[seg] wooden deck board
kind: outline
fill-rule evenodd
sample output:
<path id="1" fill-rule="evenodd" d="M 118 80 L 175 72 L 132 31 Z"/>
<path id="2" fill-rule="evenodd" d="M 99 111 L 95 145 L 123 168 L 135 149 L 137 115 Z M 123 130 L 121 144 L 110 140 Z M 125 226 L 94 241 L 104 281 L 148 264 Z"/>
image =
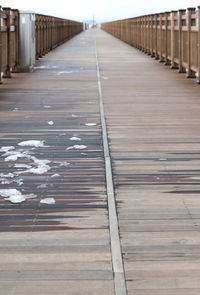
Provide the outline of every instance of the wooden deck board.
<path id="1" fill-rule="evenodd" d="M 107 203 L 102 135 L 100 120 L 98 88 L 96 74 L 96 64 L 94 38 L 89 31 L 76 37 L 51 52 L 38 62 L 33 73 L 25 74 L 16 74 L 12 80 L 5 80 L 0 90 L 0 147 L 13 146 L 17 152 L 28 152 L 29 157 L 20 157 L 14 161 L 5 161 L 5 153 L 0 153 L 1 189 L 17 189 L 23 194 L 34 194 L 38 197 L 31 198 L 20 204 L 13 204 L 0 197 L 0 270 L 1 292 L 6 295 L 24 295 L 31 294 L 48 295 L 103 294 L 114 295 L 114 289 Z M 48 160 L 50 169 L 41 175 L 26 172 L 27 168 L 20 168 L 21 165 L 37 166 L 37 161 Z M 29 140 L 37 140 L 44 141 L 45 147 L 20 147 L 18 143 Z M 40 199 L 54 198 L 56 203 L 52 205 L 41 204 Z M 17 177 L 9 177 L 9 173 L 24 172 Z M 21 179 L 22 184 L 11 181 Z M 82 149 L 68 148 L 76 145 Z M 87 41 L 83 46 L 82 38 Z M 70 140 L 74 137 L 81 140 Z M 47 124 L 53 120 L 53 125 Z M 33 157 L 37 158 L 36 165 Z"/>
<path id="2" fill-rule="evenodd" d="M 200 291 L 199 277 L 200 269 L 200 238 L 199 234 L 200 222 L 200 135 L 199 131 L 200 121 L 199 85 L 174 71 L 152 60 L 144 54 L 101 31 L 95 30 L 83 33 L 50 53 L 38 63 L 33 73 L 27 74 L 16 74 L 13 80 L 6 80 L 0 88 L 0 145 L 22 149 L 40 160 L 49 160 L 50 169 L 42 175 L 24 173 L 14 179 L 22 178 L 22 185 L 8 177 L 11 183 L 1 183 L 1 189 L 17 189 L 26 194 L 34 193 L 38 197 L 29 199 L 25 203 L 14 205 L 0 197 L 0 272 L 1 288 L 5 294 L 14 295 L 38 294 L 43 295 L 83 295 L 115 294 L 114 288 L 105 176 L 105 171 L 96 68 L 95 43 L 96 38 L 104 106 L 111 156 L 119 223 L 119 228 L 128 295 L 197 295 Z M 13 166 L 17 164 L 30 165 L 33 158 L 19 158 L 13 162 L 6 162 L 2 152 L 0 162 L 1 173 L 6 174 L 24 170 Z M 21 148 L 17 144 L 26 140 L 45 140 L 45 148 Z M 40 199 L 48 197 L 55 198 L 56 203 L 52 205 L 41 204 Z M 75 144 L 86 145 L 83 150 L 67 148 Z M 75 142 L 70 140 L 71 137 L 79 137 L 82 141 Z M 51 120 L 54 124 L 48 125 Z"/>
<path id="3" fill-rule="evenodd" d="M 199 85 L 165 66 L 156 62 L 130 46 L 107 34 L 99 32 L 97 36 L 98 53 L 102 79 L 103 96 L 112 161 L 116 199 L 118 206 L 118 218 L 127 285 L 128 295 L 176 295 L 195 295 L 199 293 L 199 280 L 200 244 L 199 235 L 200 213 L 199 183 L 200 179 L 199 161 L 200 135 L 199 131 L 200 121 Z"/>

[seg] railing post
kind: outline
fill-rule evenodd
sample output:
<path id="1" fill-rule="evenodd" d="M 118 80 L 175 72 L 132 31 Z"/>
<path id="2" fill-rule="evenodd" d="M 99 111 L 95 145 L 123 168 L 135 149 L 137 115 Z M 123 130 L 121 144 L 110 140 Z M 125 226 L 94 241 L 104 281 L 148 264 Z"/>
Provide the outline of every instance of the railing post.
<path id="1" fill-rule="evenodd" d="M 2 8 L 0 5 L 0 84 L 2 84 L 2 38 L 1 31 L 2 17 L 1 12 L 2 14 Z"/>
<path id="2" fill-rule="evenodd" d="M 39 24 L 38 20 L 39 16 L 37 13 L 35 23 L 35 32 L 36 36 L 35 34 L 36 38 L 36 60 L 40 59 L 39 58 Z"/>
<path id="3" fill-rule="evenodd" d="M 183 32 L 182 27 L 186 25 L 186 21 L 184 20 L 183 19 L 183 15 L 186 15 L 186 10 L 179 10 L 179 73 L 186 73 L 186 69 L 183 66 Z"/>
<path id="4" fill-rule="evenodd" d="M 126 43 L 130 44 L 129 43 L 129 34 L 130 26 L 130 22 L 128 19 L 126 22 Z"/>
<path id="5" fill-rule="evenodd" d="M 146 14 L 145 19 L 145 52 L 147 55 L 148 51 L 148 17 Z"/>
<path id="6" fill-rule="evenodd" d="M 130 45 L 133 46 L 133 36 L 135 28 L 134 23 L 134 19 L 131 19 L 130 22 L 130 28 L 129 37 Z"/>
<path id="7" fill-rule="evenodd" d="M 195 13 L 195 8 L 188 8 L 187 26 L 187 78 L 193 78 L 195 77 L 195 73 L 192 71 L 191 66 L 191 35 L 192 19 L 192 14 Z"/>
<path id="8" fill-rule="evenodd" d="M 165 12 L 165 65 L 171 65 L 171 63 L 168 57 L 168 45 L 169 41 L 168 34 L 168 21 L 170 14 L 170 12 Z"/>
<path id="9" fill-rule="evenodd" d="M 155 42 L 156 42 L 155 47 L 155 59 L 158 60 L 159 60 L 158 45 L 158 32 L 159 18 L 159 14 L 155 14 L 155 33 L 156 37 Z"/>
<path id="10" fill-rule="evenodd" d="M 143 26 L 141 27 L 143 28 L 142 31 L 142 37 L 143 35 L 142 42 L 142 51 L 145 52 L 145 43 L 146 45 L 145 39 L 146 35 L 145 32 L 146 20 L 144 15 L 143 17 L 142 20 L 143 18 L 142 22 Z"/>
<path id="11" fill-rule="evenodd" d="M 144 51 L 143 50 L 143 46 L 144 34 L 144 30 L 143 25 L 144 27 L 144 21 L 143 17 L 144 16 L 140 17 L 140 23 L 141 37 L 141 46 L 140 50 Z"/>
<path id="12" fill-rule="evenodd" d="M 197 76 L 198 74 L 197 79 L 197 81 L 200 85 L 200 6 L 198 6 L 198 71 Z"/>
<path id="13" fill-rule="evenodd" d="M 148 20 L 149 18 L 148 24 L 149 28 L 148 29 L 148 55 L 152 55 L 151 47 L 152 43 L 152 15 L 149 15 L 149 16 Z"/>
<path id="14" fill-rule="evenodd" d="M 126 43 L 129 43 L 129 34 L 130 24 L 128 19 L 126 22 Z"/>
<path id="15" fill-rule="evenodd" d="M 151 44 L 150 49 L 151 53 L 151 57 L 155 57 L 154 48 L 154 32 L 155 34 L 154 27 L 155 15 L 152 14 L 151 17 L 151 29 L 150 44 Z"/>
<path id="16" fill-rule="evenodd" d="M 160 16 L 160 22 L 159 20 L 160 26 L 159 33 L 160 41 L 159 39 L 160 54 L 159 59 L 160 57 L 160 62 L 164 62 L 163 53 L 163 38 L 162 34 L 163 18 L 163 13 L 161 13 Z"/>
<path id="17" fill-rule="evenodd" d="M 18 73 L 19 71 L 19 11 L 17 10 L 11 10 L 14 12 L 15 18 L 14 22 L 15 30 L 15 65 L 12 69 L 13 74 L 14 73 Z"/>
<path id="18" fill-rule="evenodd" d="M 139 18 L 136 18 L 136 27 L 137 37 L 135 43 L 135 47 L 139 49 L 140 47 L 140 35 L 139 22 Z"/>
<path id="19" fill-rule="evenodd" d="M 6 69 L 3 74 L 3 78 L 11 78 L 11 66 L 10 68 L 11 60 L 11 49 L 10 51 L 11 47 L 10 29 L 11 17 L 10 18 L 11 9 L 9 8 L 3 8 L 3 12 L 7 15 L 7 22 L 6 20 L 7 26 L 7 65 Z"/>
<path id="20" fill-rule="evenodd" d="M 147 47 L 146 45 L 147 49 L 146 47 L 146 52 L 149 56 L 150 54 L 150 40 L 151 28 L 150 19 L 151 21 L 150 16 L 151 15 L 147 15 Z"/>
<path id="21" fill-rule="evenodd" d="M 141 49 L 144 53 L 145 48 L 144 50 L 145 46 L 145 18 L 146 17 L 142 16 L 142 49 Z"/>
<path id="22" fill-rule="evenodd" d="M 139 41 L 138 46 L 140 47 L 138 47 L 141 51 L 142 47 L 142 24 L 140 16 L 138 19 L 138 32 L 139 36 L 138 41 Z"/>
<path id="23" fill-rule="evenodd" d="M 171 69 L 178 69 L 177 64 L 175 62 L 175 17 L 177 17 L 177 11 L 172 11 L 171 14 Z"/>

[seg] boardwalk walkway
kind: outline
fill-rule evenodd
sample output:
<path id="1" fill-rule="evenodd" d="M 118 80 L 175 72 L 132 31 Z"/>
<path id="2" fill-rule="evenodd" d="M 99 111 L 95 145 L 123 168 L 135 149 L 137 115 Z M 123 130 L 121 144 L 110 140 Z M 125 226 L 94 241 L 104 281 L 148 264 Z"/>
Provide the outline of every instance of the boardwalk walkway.
<path id="1" fill-rule="evenodd" d="M 102 31 L 94 30 L 82 33 L 67 43 L 54 50 L 38 62 L 32 74 L 16 74 L 14 78 L 6 81 L 0 88 L 0 194 L 0 286 L 3 295 L 125 295 L 123 291 L 123 273 L 115 271 L 121 263 L 116 250 L 118 240 L 109 229 L 113 222 L 112 205 L 108 200 L 106 187 L 109 177 L 109 166 L 105 170 L 104 158 L 106 146 L 105 132 L 107 127 L 114 185 L 125 279 L 128 295 L 200 295 L 200 197 L 200 128 L 200 86 L 181 75 Z M 106 127 L 102 119 L 101 97 L 103 99 Z M 13 204 L 17 199 L 24 200 L 20 203 Z"/>

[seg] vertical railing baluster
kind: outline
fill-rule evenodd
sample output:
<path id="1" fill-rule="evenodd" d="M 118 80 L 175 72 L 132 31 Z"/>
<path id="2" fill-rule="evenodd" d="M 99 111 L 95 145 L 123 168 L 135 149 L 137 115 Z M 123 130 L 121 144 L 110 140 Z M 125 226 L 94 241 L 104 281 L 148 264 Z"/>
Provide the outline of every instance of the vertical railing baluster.
<path id="1" fill-rule="evenodd" d="M 197 77 L 197 81 L 200 85 L 200 6 L 198 6 L 198 68 Z"/>
<path id="2" fill-rule="evenodd" d="M 0 5 L 0 84 L 2 84 L 2 32 L 1 34 L 2 26 L 2 8 Z"/>
<path id="3" fill-rule="evenodd" d="M 191 35 L 192 19 L 192 14 L 195 13 L 195 8 L 188 8 L 187 15 L 187 78 L 193 78 L 195 77 L 195 73 L 192 71 L 191 66 Z"/>
<path id="4" fill-rule="evenodd" d="M 11 44 L 12 46 L 11 41 L 10 27 L 11 23 L 11 9 L 9 8 L 3 8 L 3 12 L 6 14 L 7 18 L 6 24 L 7 26 L 7 62 L 6 69 L 3 73 L 3 78 L 11 78 Z"/>
<path id="5" fill-rule="evenodd" d="M 160 51 L 159 49 L 160 53 L 159 56 L 160 62 L 164 62 L 163 55 L 163 38 L 162 34 L 163 35 L 162 33 L 163 29 L 162 31 L 163 27 L 163 13 L 161 13 L 160 16 L 160 20 L 159 24 L 160 22 L 159 37 L 159 47 Z"/>
<path id="6" fill-rule="evenodd" d="M 177 11 L 172 11 L 171 14 L 171 69 L 177 69 L 177 64 L 175 62 L 175 17 L 177 17 Z"/>
<path id="7" fill-rule="evenodd" d="M 158 51 L 159 43 L 158 35 L 159 29 L 158 31 L 159 25 L 159 14 L 156 14 L 155 17 L 155 33 L 156 37 L 155 44 L 156 42 L 155 47 L 155 59 L 158 60 L 159 60 L 159 55 Z"/>
<path id="8" fill-rule="evenodd" d="M 19 11 L 15 9 L 16 10 L 12 10 L 12 11 L 14 15 L 14 26 L 15 30 L 14 34 L 15 50 L 14 54 L 15 64 L 12 69 L 13 74 L 14 73 L 18 73 L 19 71 Z"/>

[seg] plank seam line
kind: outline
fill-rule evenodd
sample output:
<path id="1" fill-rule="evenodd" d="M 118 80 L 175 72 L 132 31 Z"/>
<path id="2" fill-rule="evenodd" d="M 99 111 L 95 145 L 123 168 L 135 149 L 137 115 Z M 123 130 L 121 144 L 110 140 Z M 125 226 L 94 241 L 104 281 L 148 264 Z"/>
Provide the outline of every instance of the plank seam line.
<path id="1" fill-rule="evenodd" d="M 100 71 L 98 58 L 96 36 L 95 39 L 95 48 L 96 66 L 98 85 L 99 102 L 100 108 L 101 123 L 102 127 L 103 143 L 105 164 L 106 178 L 106 183 L 108 202 L 109 225 L 110 231 L 111 246 L 112 262 L 114 275 L 115 295 L 127 295 L 126 283 L 125 276 L 124 267 L 122 257 L 121 246 L 119 232 L 119 227 L 117 215 L 117 211 L 115 199 L 113 179 L 112 170 L 111 160 L 108 142 L 108 136 L 106 123 L 104 110 L 102 90 Z"/>

